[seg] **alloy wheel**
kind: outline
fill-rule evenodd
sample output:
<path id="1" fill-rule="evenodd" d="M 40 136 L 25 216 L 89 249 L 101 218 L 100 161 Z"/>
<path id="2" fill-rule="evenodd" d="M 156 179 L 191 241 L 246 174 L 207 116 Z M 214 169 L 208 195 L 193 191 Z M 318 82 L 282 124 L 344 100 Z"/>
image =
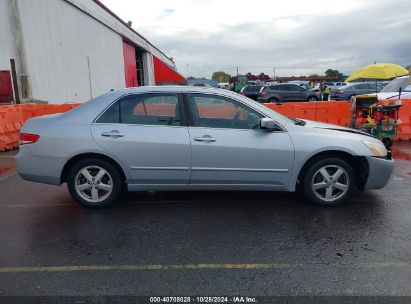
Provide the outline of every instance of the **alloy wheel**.
<path id="1" fill-rule="evenodd" d="M 103 201 L 112 193 L 113 189 L 113 181 L 111 176 L 104 168 L 97 166 L 87 166 L 78 171 L 75 178 L 75 189 L 78 195 L 88 202 L 94 203 L 98 203 Z"/>
<path id="2" fill-rule="evenodd" d="M 323 201 L 328 202 L 332 202 L 336 201 L 342 197 L 348 192 L 350 185 L 350 179 L 348 174 L 346 170 L 342 167 L 338 165 L 327 165 L 317 170 L 313 177 L 311 183 L 311 187 L 314 193 L 317 197 Z"/>

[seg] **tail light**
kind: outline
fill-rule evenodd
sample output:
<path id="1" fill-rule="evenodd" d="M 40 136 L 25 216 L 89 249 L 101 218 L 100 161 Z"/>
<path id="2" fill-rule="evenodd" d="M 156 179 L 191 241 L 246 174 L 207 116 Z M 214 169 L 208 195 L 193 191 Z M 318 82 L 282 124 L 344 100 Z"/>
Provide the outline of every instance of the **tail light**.
<path id="1" fill-rule="evenodd" d="M 245 92 L 241 91 L 240 93 L 241 95 L 245 95 Z"/>
<path id="2" fill-rule="evenodd" d="M 38 141 L 40 137 L 39 135 L 33 134 L 24 133 L 20 133 L 20 137 L 19 144 L 22 145 L 28 144 L 32 144 Z"/>

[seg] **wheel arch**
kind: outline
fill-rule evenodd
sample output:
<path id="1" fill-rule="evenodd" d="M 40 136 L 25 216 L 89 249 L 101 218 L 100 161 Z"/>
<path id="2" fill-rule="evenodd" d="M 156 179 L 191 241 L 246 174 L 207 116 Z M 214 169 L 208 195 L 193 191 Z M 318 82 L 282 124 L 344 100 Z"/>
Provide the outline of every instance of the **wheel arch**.
<path id="1" fill-rule="evenodd" d="M 344 151 L 338 150 L 328 150 L 319 152 L 313 155 L 307 160 L 301 168 L 298 175 L 297 181 L 297 185 L 300 184 L 310 166 L 317 161 L 325 158 L 329 158 L 333 157 L 342 159 L 348 162 L 353 168 L 355 172 L 357 179 L 357 187 L 359 190 L 363 190 L 367 180 L 369 170 L 368 163 L 365 157 L 361 156 L 356 156 Z"/>
<path id="2" fill-rule="evenodd" d="M 121 176 L 124 183 L 126 181 L 126 177 L 125 173 L 123 169 L 119 164 L 119 163 L 112 158 L 103 154 L 97 153 L 83 153 L 74 156 L 69 159 L 65 164 L 62 171 L 60 178 L 60 183 L 68 182 L 67 181 L 67 176 L 71 167 L 76 163 L 81 160 L 91 158 L 96 158 L 105 160 L 109 162 L 117 169 Z"/>
<path id="3" fill-rule="evenodd" d="M 277 95 L 274 94 L 272 95 L 267 99 L 272 102 L 275 101 L 279 101 L 277 102 L 281 101 L 280 97 Z"/>

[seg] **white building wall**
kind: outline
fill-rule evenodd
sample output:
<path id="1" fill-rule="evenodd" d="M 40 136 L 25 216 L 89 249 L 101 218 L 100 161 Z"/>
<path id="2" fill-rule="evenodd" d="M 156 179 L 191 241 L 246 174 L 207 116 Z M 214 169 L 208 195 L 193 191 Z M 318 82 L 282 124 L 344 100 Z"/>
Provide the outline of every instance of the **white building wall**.
<path id="1" fill-rule="evenodd" d="M 128 27 L 118 20 L 92 0 L 66 0 L 85 12 L 91 16 L 92 16 L 100 21 L 104 24 L 131 41 L 141 48 L 147 51 L 153 55 L 161 59 L 163 62 L 172 67 L 175 68 L 175 64 L 165 55 L 152 45 L 146 41 L 143 37 L 137 34 Z"/>
<path id="2" fill-rule="evenodd" d="M 26 58 L 26 67 L 31 88 L 32 100 L 45 101 L 51 103 L 73 102 L 78 101 L 82 102 L 113 89 L 119 89 L 125 87 L 122 37 L 118 34 L 64 0 L 43 0 L 39 1 L 27 0 L 18 0 L 20 5 L 20 11 Z"/>
<path id="3" fill-rule="evenodd" d="M 11 70 L 10 59 L 17 59 L 18 55 L 16 49 L 16 39 L 13 27 L 13 9 L 11 1 L 5 0 L 0 0 L 0 70 Z M 16 67 L 17 72 L 21 72 L 18 63 Z"/>
<path id="4" fill-rule="evenodd" d="M 9 1 L 1 0 L 0 3 L 0 64 L 0 70 L 10 70 L 10 59 L 15 58 L 16 54 L 15 49 L 15 43 L 12 30 L 12 9 Z"/>
<path id="5" fill-rule="evenodd" d="M 153 60 L 153 56 L 151 53 L 145 52 L 143 58 L 144 64 L 143 62 L 144 67 L 145 81 L 145 85 L 155 85 L 154 65 Z"/>

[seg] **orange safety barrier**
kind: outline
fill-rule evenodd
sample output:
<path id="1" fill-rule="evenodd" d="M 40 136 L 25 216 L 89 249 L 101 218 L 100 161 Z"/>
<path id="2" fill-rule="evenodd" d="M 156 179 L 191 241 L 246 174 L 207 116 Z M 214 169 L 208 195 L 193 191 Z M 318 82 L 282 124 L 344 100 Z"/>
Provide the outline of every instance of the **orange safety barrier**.
<path id="1" fill-rule="evenodd" d="M 411 140 L 411 99 L 401 99 L 402 105 L 399 109 L 399 118 L 400 122 L 399 122 L 397 135 L 396 139 L 401 140 Z"/>
<path id="2" fill-rule="evenodd" d="M 8 105 L 0 106 L 0 151 L 8 150 L 16 148 L 18 144 L 20 128 L 27 119 L 38 116 L 50 114 L 67 112 L 80 104 L 61 104 L 57 105 L 51 104 L 22 104 L 20 105 Z M 299 118 L 334 124 L 344 126 L 349 126 L 351 119 L 351 103 L 343 101 L 330 101 L 326 102 L 293 102 L 281 104 L 269 103 L 263 104 L 268 107 L 284 115 Z M 398 131 L 397 140 L 411 140 L 411 99 L 402 99 L 402 106 L 399 111 L 400 124 L 398 126 Z M 200 114 L 204 117 L 230 117 L 236 115 L 236 109 L 227 105 L 221 105 L 216 113 L 215 106 L 203 105 L 199 105 L 198 109 Z M 175 107 L 164 106 L 155 110 L 157 114 L 167 115 L 175 111 Z"/>
<path id="3" fill-rule="evenodd" d="M 265 103 L 264 105 L 286 116 L 299 118 L 345 126 L 349 126 L 351 119 L 351 103 L 346 101 L 327 101 L 325 102 L 292 102 L 280 104 L 270 103 Z"/>
<path id="4" fill-rule="evenodd" d="M 30 118 L 50 114 L 67 112 L 80 104 L 63 104 L 59 105 L 41 104 L 28 104 L 10 105 L 0 106 L 0 151 L 10 150 L 18 147 L 19 137 L 19 132 L 24 122 Z"/>

